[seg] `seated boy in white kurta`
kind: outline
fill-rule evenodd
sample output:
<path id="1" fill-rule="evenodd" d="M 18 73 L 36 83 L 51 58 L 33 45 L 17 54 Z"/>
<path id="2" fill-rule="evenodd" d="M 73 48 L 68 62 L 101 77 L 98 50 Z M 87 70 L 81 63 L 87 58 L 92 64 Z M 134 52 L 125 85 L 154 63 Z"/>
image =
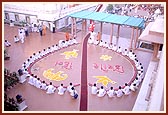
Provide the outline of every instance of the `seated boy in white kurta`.
<path id="1" fill-rule="evenodd" d="M 107 91 L 107 94 L 109 98 L 114 97 L 115 97 L 115 92 L 113 88 L 114 87 L 110 87 L 110 90 Z"/>
<path id="2" fill-rule="evenodd" d="M 63 84 L 61 84 L 58 88 L 58 93 L 59 95 L 63 95 L 65 92 L 66 90 L 67 89 L 63 87 Z"/>
<path id="3" fill-rule="evenodd" d="M 97 96 L 100 97 L 101 97 L 105 96 L 106 92 L 104 88 L 103 87 L 102 85 L 101 87 L 98 91 L 98 92 Z"/>
<path id="4" fill-rule="evenodd" d="M 51 94 L 55 92 L 56 88 L 52 85 L 52 82 L 49 83 L 51 84 L 47 86 L 47 92 L 45 93 L 50 94 Z"/>
<path id="5" fill-rule="evenodd" d="M 98 90 L 97 86 L 96 85 L 95 83 L 91 88 L 91 94 L 97 94 Z"/>

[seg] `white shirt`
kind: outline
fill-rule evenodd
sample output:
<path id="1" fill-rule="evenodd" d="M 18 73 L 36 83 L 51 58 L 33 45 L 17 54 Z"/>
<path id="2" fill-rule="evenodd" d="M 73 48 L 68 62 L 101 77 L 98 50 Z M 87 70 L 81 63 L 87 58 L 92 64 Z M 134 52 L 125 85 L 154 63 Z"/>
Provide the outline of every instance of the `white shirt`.
<path id="1" fill-rule="evenodd" d="M 133 83 L 137 85 L 135 86 L 139 86 L 140 82 L 141 82 L 139 78 L 138 80 L 135 79 Z"/>
<path id="2" fill-rule="evenodd" d="M 89 37 L 88 42 L 90 44 L 92 44 L 94 42 L 91 37 L 90 39 Z"/>
<path id="3" fill-rule="evenodd" d="M 123 90 L 122 90 L 126 96 L 127 95 L 130 94 L 130 87 L 129 86 L 125 86 Z"/>
<path id="4" fill-rule="evenodd" d="M 76 94 L 77 94 L 77 91 L 76 90 L 72 90 L 71 89 L 70 94 L 72 97 Z"/>
<path id="5" fill-rule="evenodd" d="M 117 50 L 118 53 L 121 53 L 122 51 L 121 47 L 120 49 L 119 47 Z"/>
<path id="6" fill-rule="evenodd" d="M 74 86 L 73 85 L 69 85 L 67 88 L 67 91 L 70 92 L 71 92 L 72 89 L 70 89 Z"/>
<path id="7" fill-rule="evenodd" d="M 115 91 L 110 89 L 111 90 L 107 91 L 107 95 L 110 97 L 114 97 L 115 93 Z"/>
<path id="8" fill-rule="evenodd" d="M 98 92 L 97 96 L 99 97 L 103 97 L 106 93 L 107 92 L 103 89 L 99 89 Z"/>
<path id="9" fill-rule="evenodd" d="M 115 44 L 112 49 L 114 51 L 118 50 L 117 49 L 117 46 Z"/>
<path id="10" fill-rule="evenodd" d="M 103 47 L 108 48 L 108 43 L 106 41 L 103 46 Z"/>
<path id="11" fill-rule="evenodd" d="M 132 91 L 136 91 L 138 88 L 138 87 L 133 85 L 133 82 L 130 86 L 130 88 Z"/>
<path id="12" fill-rule="evenodd" d="M 99 44 L 99 40 L 94 40 L 94 44 L 97 45 Z"/>
<path id="13" fill-rule="evenodd" d="M 118 91 L 115 91 L 117 95 L 117 97 L 119 97 L 123 96 L 123 93 L 121 89 L 118 89 Z"/>
<path id="14" fill-rule="evenodd" d="M 97 94 L 98 90 L 99 89 L 95 86 L 92 86 L 91 89 L 91 93 L 93 94 Z"/>
<path id="15" fill-rule="evenodd" d="M 29 79 L 28 83 L 32 85 L 33 85 L 33 78 L 35 77 L 30 76 Z"/>
<path id="16" fill-rule="evenodd" d="M 18 42 L 19 40 L 19 38 L 18 37 L 14 37 L 14 42 Z"/>
<path id="17" fill-rule="evenodd" d="M 63 86 L 59 86 L 58 89 L 58 93 L 59 95 L 63 95 L 66 90 L 67 89 L 63 88 Z"/>
<path id="18" fill-rule="evenodd" d="M 54 91 L 57 89 L 52 85 L 48 85 L 50 86 L 47 86 L 47 92 L 45 92 L 49 94 L 54 93 Z"/>
<path id="19" fill-rule="evenodd" d="M 33 85 L 36 86 L 37 78 L 34 77 L 33 80 Z"/>
<path id="20" fill-rule="evenodd" d="M 41 83 L 41 89 L 46 90 L 47 88 L 47 87 L 46 83 Z"/>
<path id="21" fill-rule="evenodd" d="M 99 45 L 100 47 L 104 46 L 104 45 L 103 41 L 100 41 Z"/>
<path id="22" fill-rule="evenodd" d="M 126 50 L 124 50 L 122 54 L 128 56 L 128 51 Z"/>
<path id="23" fill-rule="evenodd" d="M 36 81 L 36 86 L 37 88 L 41 88 L 41 81 L 39 80 Z"/>
<path id="24" fill-rule="evenodd" d="M 112 50 L 113 46 L 112 44 L 109 44 L 108 49 Z"/>
<path id="25" fill-rule="evenodd" d="M 77 42 L 76 39 L 72 39 L 72 43 L 75 44 L 79 43 Z"/>

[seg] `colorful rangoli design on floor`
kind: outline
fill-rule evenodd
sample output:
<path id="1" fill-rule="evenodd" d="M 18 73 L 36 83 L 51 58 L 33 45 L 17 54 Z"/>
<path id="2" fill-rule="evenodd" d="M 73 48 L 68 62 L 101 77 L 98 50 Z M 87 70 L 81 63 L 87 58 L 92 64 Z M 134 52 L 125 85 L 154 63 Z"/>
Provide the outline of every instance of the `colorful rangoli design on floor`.
<path id="1" fill-rule="evenodd" d="M 96 82 L 96 83 L 100 83 L 104 85 L 106 88 L 108 84 L 109 83 L 116 84 L 118 82 L 113 81 L 109 78 L 106 76 L 92 76 L 98 79 Z"/>
<path id="2" fill-rule="evenodd" d="M 73 51 L 67 51 L 63 53 L 59 54 L 61 55 L 65 55 L 65 59 L 76 58 L 77 58 L 78 54 L 78 53 L 76 52 L 80 50 L 73 49 Z"/>
<path id="3" fill-rule="evenodd" d="M 44 77 L 50 80 L 58 81 L 62 81 L 66 79 L 68 76 L 67 74 L 63 74 L 64 72 L 63 71 L 59 71 L 55 73 L 51 72 L 55 69 L 51 68 L 49 69 L 44 71 L 43 74 Z"/>
<path id="4" fill-rule="evenodd" d="M 108 55 L 103 55 L 99 58 L 102 59 L 104 61 L 112 60 L 111 59 L 112 57 Z"/>

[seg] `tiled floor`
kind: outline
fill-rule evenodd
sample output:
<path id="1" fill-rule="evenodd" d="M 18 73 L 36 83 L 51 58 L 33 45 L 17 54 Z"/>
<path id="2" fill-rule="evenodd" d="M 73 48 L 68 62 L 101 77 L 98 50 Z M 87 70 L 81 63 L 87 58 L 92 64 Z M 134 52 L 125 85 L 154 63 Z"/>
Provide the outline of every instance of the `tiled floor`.
<path id="1" fill-rule="evenodd" d="M 32 73 L 37 74 L 37 76 L 48 82 L 50 81 L 44 78 L 42 74 L 45 69 L 53 68 L 57 71 L 61 70 L 68 74 L 68 78 L 64 81 L 60 82 L 53 81 L 54 84 L 58 86 L 62 82 L 65 86 L 72 82 L 75 84 L 81 83 L 81 69 L 82 39 L 85 36 L 81 30 L 77 35 L 77 40 L 80 44 L 76 45 L 60 50 L 37 62 L 32 68 Z M 128 82 L 133 71 L 132 67 L 126 59 L 111 51 L 97 46 L 92 45 L 88 45 L 88 67 L 87 72 L 88 83 L 92 83 L 97 81 L 92 76 L 100 74 L 110 76 L 115 76 L 116 81 L 121 84 Z M 30 33 L 30 36 L 27 37 L 24 44 L 18 43 L 13 43 L 13 38 L 18 32 L 18 27 L 11 27 L 8 25 L 4 25 L 4 33 L 5 39 L 9 40 L 12 44 L 12 46 L 7 48 L 8 51 L 11 58 L 7 61 L 4 61 L 4 67 L 10 69 L 12 73 L 12 71 L 17 71 L 21 66 L 26 59 L 35 52 L 36 52 L 54 44 L 58 43 L 59 39 L 65 39 L 65 34 L 60 32 L 56 33 L 52 33 L 47 30 L 47 34 L 41 37 L 38 33 Z M 7 92 L 9 96 L 14 97 L 17 93 L 21 94 L 26 100 L 28 107 L 25 111 L 79 111 L 80 101 L 80 97 L 76 100 L 71 99 L 70 95 L 66 92 L 64 96 L 60 96 L 56 93 L 49 95 L 42 91 L 30 85 L 26 81 L 24 84 L 19 84 L 9 91 Z M 138 94 L 138 91 L 130 94 L 130 95 L 119 98 L 116 97 L 112 99 L 110 99 L 106 96 L 102 98 L 98 98 L 97 96 L 91 95 L 90 91 L 90 87 L 88 85 L 88 111 L 131 111 L 134 105 L 136 98 Z M 97 70 L 93 69 L 93 63 L 104 64 L 108 64 L 108 62 L 103 62 L 98 58 L 103 54 L 111 55 L 112 59 L 109 63 L 112 65 L 118 64 L 122 64 L 125 70 L 125 74 L 119 74 L 115 72 L 111 72 L 105 73 L 98 69 Z M 148 52 L 135 51 L 139 60 L 143 65 L 146 73 L 149 62 L 151 58 L 152 54 Z M 78 52 L 78 57 L 67 60 L 60 54 L 66 51 L 71 51 L 74 49 L 80 50 Z M 72 69 L 69 70 L 63 69 L 59 66 L 55 66 L 56 61 L 60 61 L 64 62 L 67 61 L 72 62 Z M 119 39 L 119 43 L 124 47 L 129 45 L 129 39 L 125 38 L 121 38 L 124 40 Z M 80 95 L 80 90 L 81 88 L 79 84 L 76 89 Z M 39 69 L 36 71 L 33 70 L 34 68 Z M 102 36 L 108 36 L 107 34 Z M 116 78 L 121 78 L 119 80 Z M 97 85 L 100 86 L 100 84 Z"/>

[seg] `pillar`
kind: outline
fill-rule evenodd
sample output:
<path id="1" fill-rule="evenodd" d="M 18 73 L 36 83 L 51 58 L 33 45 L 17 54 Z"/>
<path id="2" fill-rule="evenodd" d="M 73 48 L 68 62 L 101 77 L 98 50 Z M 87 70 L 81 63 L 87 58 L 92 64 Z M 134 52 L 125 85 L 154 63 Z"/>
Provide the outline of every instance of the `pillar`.
<path id="1" fill-rule="evenodd" d="M 134 43 L 134 49 L 136 49 L 136 47 L 138 39 L 138 28 L 136 28 L 136 37 Z"/>
<path id="2" fill-rule="evenodd" d="M 153 43 L 154 46 L 153 59 L 151 60 L 156 61 L 159 59 L 157 57 L 159 49 L 160 44 L 156 43 Z"/>
<path id="3" fill-rule="evenodd" d="M 130 49 L 132 49 L 132 45 L 134 36 L 134 28 L 132 28 L 131 38 Z"/>
<path id="4" fill-rule="evenodd" d="M 77 33 L 77 29 L 76 22 L 76 18 L 74 18 L 74 34 L 76 37 Z"/>
<path id="5" fill-rule="evenodd" d="M 71 18 L 71 34 L 73 39 L 74 35 L 73 37 L 74 34 L 74 21 L 73 20 L 75 19 Z"/>
<path id="6" fill-rule="evenodd" d="M 84 20 L 85 24 L 84 22 L 85 27 L 84 25 L 85 29 L 84 27 L 85 30 L 83 31 L 87 32 L 87 20 L 86 19 Z"/>
<path id="7" fill-rule="evenodd" d="M 100 26 L 100 41 L 102 38 L 102 30 L 103 26 L 102 28 L 103 24 L 101 21 Z"/>
<path id="8" fill-rule="evenodd" d="M 118 45 L 119 35 L 120 29 L 120 25 L 118 25 L 116 38 L 116 45 Z"/>
<path id="9" fill-rule="evenodd" d="M 113 37 L 114 24 L 111 24 L 111 28 L 110 39 L 110 43 L 112 43 Z"/>

